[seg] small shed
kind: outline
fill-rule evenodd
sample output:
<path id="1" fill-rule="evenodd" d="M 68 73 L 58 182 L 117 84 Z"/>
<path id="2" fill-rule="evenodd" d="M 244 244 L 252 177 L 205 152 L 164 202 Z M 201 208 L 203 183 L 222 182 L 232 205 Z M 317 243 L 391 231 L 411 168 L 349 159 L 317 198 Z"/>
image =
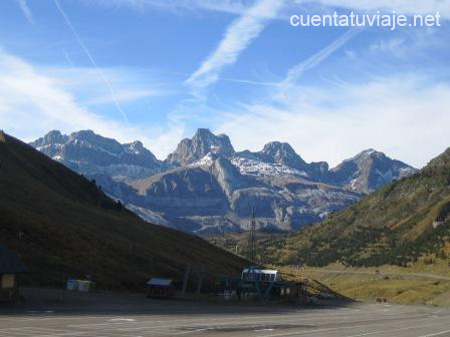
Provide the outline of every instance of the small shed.
<path id="1" fill-rule="evenodd" d="M 9 250 L 5 247 L 0 245 L 0 302 L 15 302 L 18 297 L 18 292 L 17 275 L 29 272 L 28 270 L 18 257 L 18 256 Z"/>
<path id="2" fill-rule="evenodd" d="M 95 288 L 95 283 L 89 280 L 81 280 L 79 279 L 71 278 L 67 280 L 66 288 L 68 291 L 89 292 L 93 291 Z"/>
<path id="3" fill-rule="evenodd" d="M 148 280 L 147 284 L 148 292 L 147 297 L 152 298 L 169 298 L 173 297 L 175 288 L 173 280 L 168 278 L 156 278 L 154 277 L 149 280 Z"/>

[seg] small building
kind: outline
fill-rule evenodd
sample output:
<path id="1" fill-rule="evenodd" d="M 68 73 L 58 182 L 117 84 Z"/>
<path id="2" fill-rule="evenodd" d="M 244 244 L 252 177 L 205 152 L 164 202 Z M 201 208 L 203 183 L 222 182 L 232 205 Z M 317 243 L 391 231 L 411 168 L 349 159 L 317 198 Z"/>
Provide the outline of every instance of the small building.
<path id="1" fill-rule="evenodd" d="M 304 302 L 306 302 L 305 282 L 290 282 L 283 280 L 281 271 L 268 269 L 258 266 L 251 266 L 243 270 L 241 277 L 241 281 L 237 293 L 239 300 L 243 297 L 253 298 L 257 298 L 261 301 L 268 299 L 281 300 L 294 300 Z"/>
<path id="2" fill-rule="evenodd" d="M 306 297 L 305 284 L 302 282 L 283 282 L 278 284 L 274 287 L 274 291 L 273 293 L 274 297 L 280 299 L 285 300 L 289 300 L 291 299 L 306 303 Z"/>
<path id="3" fill-rule="evenodd" d="M 242 271 L 240 286 L 237 293 L 239 301 L 242 297 L 247 298 L 252 298 L 257 297 L 261 301 L 266 299 L 273 295 L 273 292 L 275 285 L 282 281 L 281 273 L 277 270 L 266 269 L 262 267 L 252 265 Z"/>
<path id="4" fill-rule="evenodd" d="M 20 274 L 26 273 L 29 271 L 16 255 L 5 247 L 0 245 L 0 302 L 15 302 L 18 298 L 19 293 L 18 292 L 17 275 Z"/>
<path id="5" fill-rule="evenodd" d="M 147 292 L 147 297 L 152 298 L 172 298 L 174 294 L 175 286 L 174 288 L 174 283 L 172 279 L 164 278 L 152 278 L 147 282 L 148 294 Z"/>
<path id="6" fill-rule="evenodd" d="M 255 266 L 251 266 L 251 267 L 244 269 L 241 276 L 242 281 L 247 282 L 252 282 L 256 281 L 261 282 L 279 282 L 282 280 L 281 277 L 281 273 L 277 270 L 273 270 L 265 269 Z"/>
<path id="7" fill-rule="evenodd" d="M 71 278 L 67 280 L 66 288 L 68 291 L 89 292 L 93 291 L 95 288 L 95 283 L 89 280 L 81 280 L 79 279 Z"/>

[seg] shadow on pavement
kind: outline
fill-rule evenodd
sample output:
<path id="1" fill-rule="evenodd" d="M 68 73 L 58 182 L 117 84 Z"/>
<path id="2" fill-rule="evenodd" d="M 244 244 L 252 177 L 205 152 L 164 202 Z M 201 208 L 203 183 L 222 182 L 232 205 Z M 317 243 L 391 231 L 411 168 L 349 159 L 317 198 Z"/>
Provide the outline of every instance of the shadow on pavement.
<path id="1" fill-rule="evenodd" d="M 89 293 L 73 292 L 60 289 L 28 288 L 21 288 L 20 293 L 23 300 L 13 307 L 0 307 L 0 315 L 5 316 L 62 314 L 81 315 L 172 315 L 220 314 L 263 313 L 281 314 L 290 311 L 335 309 L 354 305 L 353 301 L 322 301 L 314 305 L 301 305 L 293 303 L 283 303 L 268 301 L 262 303 L 251 301 L 242 302 L 226 301 L 221 301 L 213 297 L 209 298 L 189 299 L 170 299 L 166 300 L 148 299 L 144 293 L 96 292 Z"/>

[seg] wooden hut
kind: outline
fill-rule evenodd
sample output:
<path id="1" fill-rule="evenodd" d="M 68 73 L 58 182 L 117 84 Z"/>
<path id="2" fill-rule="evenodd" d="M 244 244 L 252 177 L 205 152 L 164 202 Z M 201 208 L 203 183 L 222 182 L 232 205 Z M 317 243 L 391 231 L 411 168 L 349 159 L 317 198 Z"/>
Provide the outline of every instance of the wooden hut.
<path id="1" fill-rule="evenodd" d="M 175 288 L 174 283 L 172 279 L 164 278 L 152 278 L 147 282 L 148 294 L 147 292 L 147 297 L 152 298 L 169 298 L 173 297 Z"/>

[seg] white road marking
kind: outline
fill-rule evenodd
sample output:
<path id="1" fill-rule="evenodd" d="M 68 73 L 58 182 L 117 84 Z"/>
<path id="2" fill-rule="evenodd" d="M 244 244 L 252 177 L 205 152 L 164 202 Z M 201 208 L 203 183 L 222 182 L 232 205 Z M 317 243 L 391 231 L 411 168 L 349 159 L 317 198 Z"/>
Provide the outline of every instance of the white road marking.
<path id="1" fill-rule="evenodd" d="M 379 336 L 391 332 L 413 329 L 415 334 L 437 332 L 420 337 L 445 337 L 450 331 L 435 332 L 448 328 L 449 310 L 422 307 L 390 306 L 368 305 L 334 309 L 312 309 L 270 310 L 264 311 L 258 308 L 239 311 L 229 310 L 218 311 L 216 316 L 201 308 L 189 306 L 190 310 L 176 311 L 167 311 L 162 314 L 154 310 L 139 312 L 137 317 L 133 312 L 121 313 L 106 313 L 95 316 L 63 314 L 53 315 L 33 310 L 34 316 L 24 312 L 7 317 L 0 317 L 0 337 L 143 337 L 195 335 L 207 336 L 230 331 L 245 332 L 249 336 L 273 337 L 292 336 L 343 336 L 347 333 L 362 337 Z M 288 328 L 283 328 L 283 324 L 294 325 Z M 11 328 L 1 328 L 8 324 Z M 420 320 L 424 324 L 418 327 Z M 272 324 L 280 324 L 279 328 Z M 29 326 L 36 326 L 35 330 Z M 416 328 L 426 328 L 421 330 Z"/>
<path id="2" fill-rule="evenodd" d="M 430 337 L 442 335 L 448 333 L 450 333 L 450 330 L 448 330 L 446 331 L 439 332 L 437 333 L 429 334 L 421 336 L 419 337 Z"/>
<path id="3" fill-rule="evenodd" d="M 374 326 L 374 324 L 364 324 L 362 325 L 347 326 L 332 328 L 328 328 L 312 330 L 305 331 L 299 332 L 284 333 L 272 335 L 265 335 L 261 337 L 278 337 L 293 336 L 311 333 L 330 331 L 343 330 L 350 329 L 367 327 Z M 416 320 L 415 322 L 426 320 L 433 320 L 437 318 L 426 318 L 424 319 Z M 429 336 L 420 336 L 423 337 L 431 337 Z M 446 317 L 439 317 L 442 318 L 448 318 Z M 373 320 L 371 321 L 375 321 L 377 320 Z M 432 325 L 435 326 L 435 324 Z"/>
<path id="4" fill-rule="evenodd" d="M 211 330 L 213 329 L 210 328 L 200 328 L 202 329 L 198 329 L 190 331 L 185 331 L 177 333 L 175 334 L 177 335 L 186 334 L 200 332 Z"/>
<path id="5" fill-rule="evenodd" d="M 426 325 L 412 326 L 409 327 L 393 329 L 372 332 L 355 335 L 350 335 L 345 337 L 358 337 L 374 335 L 384 333 L 388 333 L 398 331 L 408 330 L 412 329 L 429 327 L 434 326 L 436 325 L 434 324 L 430 324 Z M 434 336 L 432 335 L 425 335 L 427 336 L 423 336 L 423 337 Z"/>

